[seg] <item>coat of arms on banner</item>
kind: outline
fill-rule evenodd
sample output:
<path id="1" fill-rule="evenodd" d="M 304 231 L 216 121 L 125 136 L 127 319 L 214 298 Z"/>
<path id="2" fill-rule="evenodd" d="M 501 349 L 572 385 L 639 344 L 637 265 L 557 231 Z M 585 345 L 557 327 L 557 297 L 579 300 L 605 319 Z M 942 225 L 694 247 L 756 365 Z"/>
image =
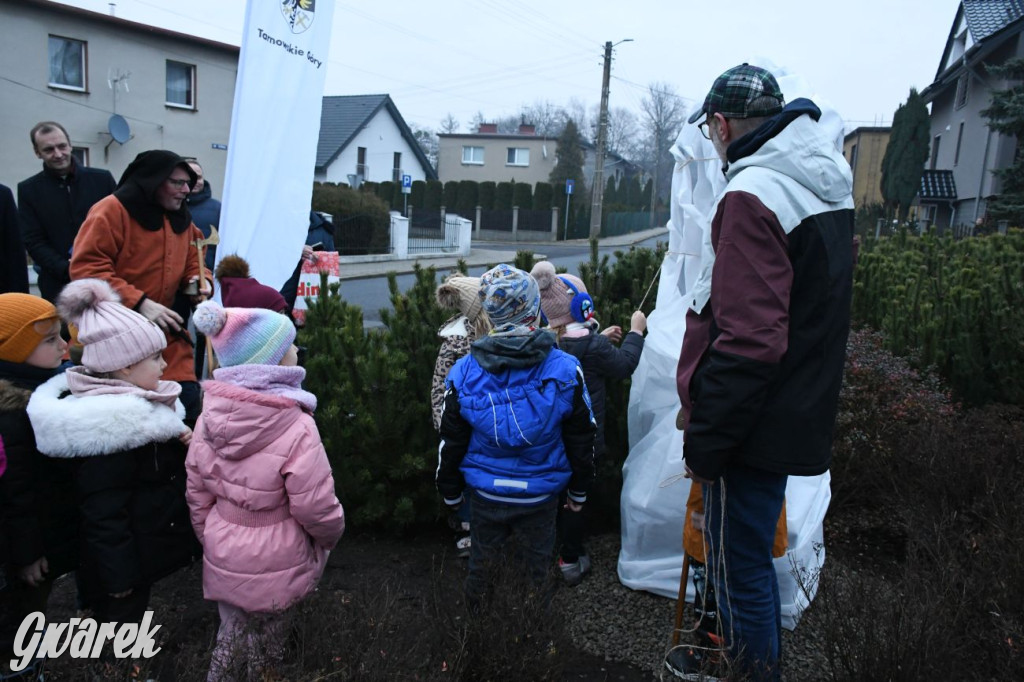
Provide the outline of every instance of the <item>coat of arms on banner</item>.
<path id="1" fill-rule="evenodd" d="M 297 34 L 306 31 L 313 24 L 316 0 L 280 0 L 282 13 L 292 32 Z"/>
<path id="2" fill-rule="evenodd" d="M 338 252 L 329 252 L 317 251 L 313 253 L 314 260 L 302 260 L 295 302 L 292 313 L 294 318 L 299 326 L 304 326 L 307 307 L 307 299 L 316 300 L 321 294 L 321 272 L 326 272 L 328 284 L 340 281 L 340 265 Z"/>

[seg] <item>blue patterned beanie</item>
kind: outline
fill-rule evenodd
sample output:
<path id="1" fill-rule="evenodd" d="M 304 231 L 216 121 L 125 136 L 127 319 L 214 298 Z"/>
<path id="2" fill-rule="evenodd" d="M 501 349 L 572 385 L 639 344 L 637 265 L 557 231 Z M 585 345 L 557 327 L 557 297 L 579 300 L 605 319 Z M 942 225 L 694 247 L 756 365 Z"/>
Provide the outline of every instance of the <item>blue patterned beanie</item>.
<path id="1" fill-rule="evenodd" d="M 482 306 L 494 328 L 491 334 L 502 335 L 528 334 L 538 326 L 540 314 L 540 291 L 536 280 L 528 273 L 507 264 L 499 264 L 481 276 L 479 294 Z"/>

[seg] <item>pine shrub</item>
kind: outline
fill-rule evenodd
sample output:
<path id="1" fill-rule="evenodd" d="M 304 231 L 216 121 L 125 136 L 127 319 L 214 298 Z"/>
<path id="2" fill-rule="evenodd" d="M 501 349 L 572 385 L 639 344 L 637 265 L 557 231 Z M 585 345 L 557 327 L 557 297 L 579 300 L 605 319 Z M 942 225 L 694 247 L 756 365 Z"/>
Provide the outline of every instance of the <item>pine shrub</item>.
<path id="1" fill-rule="evenodd" d="M 855 274 L 853 320 L 884 332 L 886 347 L 899 355 L 911 356 L 916 366 L 935 366 L 964 401 L 977 406 L 992 401 L 1024 405 L 1024 353 L 1020 342 L 1024 335 L 1024 232 L 1013 230 L 1008 234 L 957 240 L 928 233 L 918 238 L 902 229 L 894 238 L 864 240 Z"/>
<path id="2" fill-rule="evenodd" d="M 308 348 L 307 387 L 320 398 L 316 418 L 334 472 L 339 498 L 345 501 L 355 524 L 399 530 L 437 517 L 438 501 L 432 478 L 436 462 L 437 439 L 432 428 L 429 399 L 432 371 L 438 345 L 434 334 L 446 316 L 433 302 L 434 270 L 416 270 L 416 283 L 407 294 L 399 294 L 393 273 L 389 278 L 394 314 L 384 313 L 385 330 L 364 330 L 361 309 L 344 301 L 337 284 L 322 289 L 329 292 L 310 304 L 301 343 Z"/>

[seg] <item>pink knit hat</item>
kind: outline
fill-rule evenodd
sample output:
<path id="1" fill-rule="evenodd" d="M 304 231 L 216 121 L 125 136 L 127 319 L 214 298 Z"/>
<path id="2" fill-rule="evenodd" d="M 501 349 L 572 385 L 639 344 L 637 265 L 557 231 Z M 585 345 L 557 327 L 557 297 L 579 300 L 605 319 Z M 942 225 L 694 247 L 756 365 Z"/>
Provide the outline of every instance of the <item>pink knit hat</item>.
<path id="1" fill-rule="evenodd" d="M 575 276 L 567 273 L 557 274 L 553 265 L 547 261 L 542 261 L 535 264 L 531 272 L 541 290 L 541 307 L 550 327 L 555 328 L 567 325 L 575 321 L 586 321 L 575 319 L 573 315 L 573 301 L 577 300 L 578 314 L 582 317 L 588 319 L 593 316 L 593 303 L 582 280 Z M 585 306 L 579 303 L 584 300 L 590 301 L 589 312 Z"/>
<path id="2" fill-rule="evenodd" d="M 111 372 L 131 366 L 163 350 L 167 344 L 165 334 L 157 325 L 138 313 L 121 304 L 120 298 L 107 282 L 97 279 L 82 279 L 68 284 L 58 297 L 57 308 L 63 318 L 78 328 L 77 340 L 83 347 L 81 363 L 88 371 L 95 373 Z"/>
<path id="3" fill-rule="evenodd" d="M 213 347 L 221 367 L 226 367 L 249 364 L 279 365 L 296 337 L 295 327 L 285 315 L 261 308 L 225 308 L 213 301 L 206 301 L 196 308 L 193 318 L 196 329 L 206 335 Z"/>

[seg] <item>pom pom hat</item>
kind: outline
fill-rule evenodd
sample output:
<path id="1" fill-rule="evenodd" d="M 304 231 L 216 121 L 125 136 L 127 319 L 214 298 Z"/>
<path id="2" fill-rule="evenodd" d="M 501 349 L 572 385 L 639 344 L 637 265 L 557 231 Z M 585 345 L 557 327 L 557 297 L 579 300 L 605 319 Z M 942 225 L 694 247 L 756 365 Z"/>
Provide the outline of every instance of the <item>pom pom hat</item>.
<path id="1" fill-rule="evenodd" d="M 0 293 L 0 360 L 15 363 L 22 363 L 30 356 L 53 325 L 48 322 L 58 320 L 57 310 L 50 302 L 36 296 L 22 293 Z"/>
<path id="2" fill-rule="evenodd" d="M 482 311 L 482 303 L 479 295 L 480 283 L 480 278 L 455 275 L 448 278 L 436 289 L 435 296 L 438 304 L 444 308 L 457 309 L 472 322 L 476 321 Z"/>
<path id="3" fill-rule="evenodd" d="M 295 328 L 286 316 L 263 308 L 225 308 L 213 301 L 206 301 L 196 308 L 193 318 L 196 329 L 205 334 L 212 345 L 222 367 L 257 364 L 278 365 L 290 348 L 296 336 Z"/>
<path id="4" fill-rule="evenodd" d="M 57 308 L 63 318 L 78 328 L 77 340 L 83 347 L 81 364 L 92 373 L 105 373 L 129 367 L 166 348 L 166 335 L 157 325 L 138 313 L 122 305 L 119 297 L 106 281 L 95 279 L 84 279 L 72 282 L 64 288 L 57 300 Z"/>
<path id="5" fill-rule="evenodd" d="M 541 295 L 541 307 L 550 327 L 555 328 L 564 326 L 574 322 L 582 322 L 594 317 L 593 303 L 582 280 L 575 276 L 567 273 L 557 274 L 553 265 L 548 261 L 540 261 L 532 268 L 531 275 L 536 279 Z M 589 308 L 580 304 L 584 300 L 590 302 Z M 573 305 L 575 300 L 578 309 L 574 316 Z"/>

